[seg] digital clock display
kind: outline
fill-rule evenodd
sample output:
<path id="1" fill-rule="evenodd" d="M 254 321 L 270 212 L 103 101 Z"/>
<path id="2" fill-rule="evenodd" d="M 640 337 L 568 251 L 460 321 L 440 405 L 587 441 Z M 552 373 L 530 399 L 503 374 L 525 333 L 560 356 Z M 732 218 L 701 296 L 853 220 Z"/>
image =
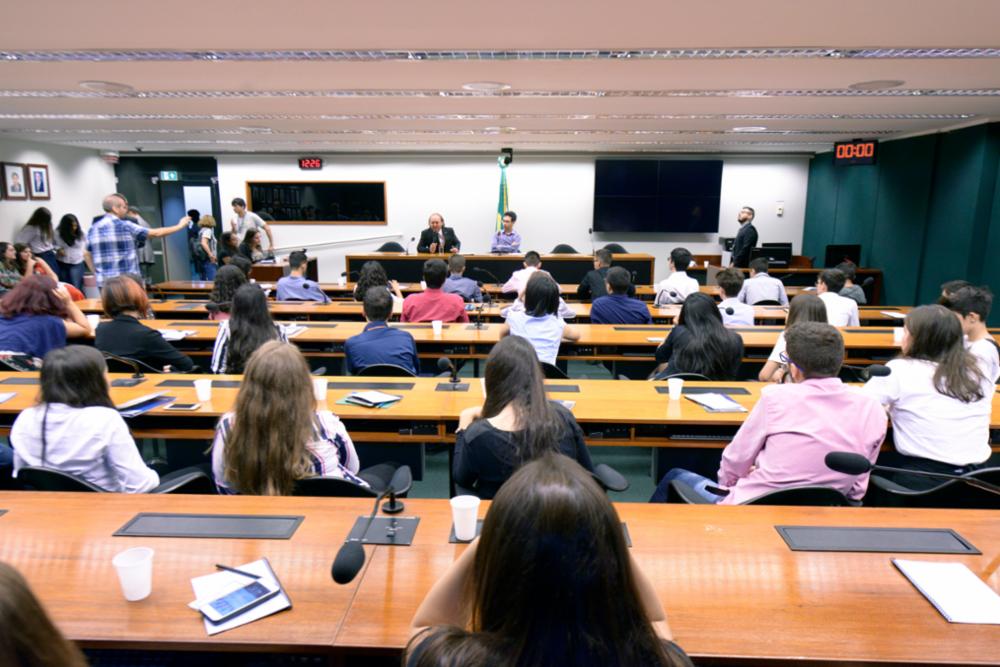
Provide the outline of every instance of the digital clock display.
<path id="1" fill-rule="evenodd" d="M 298 161 L 300 170 L 318 170 L 323 168 L 323 160 L 319 157 L 301 157 Z"/>
<path id="2" fill-rule="evenodd" d="M 876 163 L 877 149 L 877 140 L 870 140 L 868 141 L 856 141 L 835 143 L 834 163 L 840 165 L 872 165 Z"/>

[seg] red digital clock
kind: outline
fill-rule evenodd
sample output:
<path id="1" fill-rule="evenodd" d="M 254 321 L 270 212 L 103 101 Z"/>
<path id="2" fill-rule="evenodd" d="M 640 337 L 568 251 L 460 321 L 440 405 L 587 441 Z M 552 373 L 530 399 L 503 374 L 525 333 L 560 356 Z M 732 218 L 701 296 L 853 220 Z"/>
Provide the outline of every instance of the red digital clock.
<path id="1" fill-rule="evenodd" d="M 857 140 L 856 141 L 835 143 L 834 164 L 841 165 L 872 165 L 876 163 L 877 149 L 878 142 L 875 140 L 863 141 Z"/>
<path id="2" fill-rule="evenodd" d="M 319 157 L 302 157 L 298 159 L 299 168 L 303 170 L 318 170 L 323 168 L 323 159 Z"/>

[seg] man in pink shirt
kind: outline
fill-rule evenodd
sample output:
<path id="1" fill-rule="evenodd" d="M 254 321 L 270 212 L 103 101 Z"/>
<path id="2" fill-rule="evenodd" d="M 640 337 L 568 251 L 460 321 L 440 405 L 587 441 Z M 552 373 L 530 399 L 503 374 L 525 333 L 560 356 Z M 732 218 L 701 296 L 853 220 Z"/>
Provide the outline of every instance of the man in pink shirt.
<path id="1" fill-rule="evenodd" d="M 430 259 L 423 264 L 423 278 L 427 288 L 423 291 L 409 296 L 403 301 L 401 322 L 425 322 L 439 320 L 446 322 L 469 322 L 462 296 L 446 293 L 441 290 L 448 273 L 447 264 L 440 259 Z"/>
<path id="2" fill-rule="evenodd" d="M 825 455 L 834 451 L 861 454 L 874 463 L 886 433 L 888 418 L 878 401 L 843 383 L 837 377 L 844 358 L 844 339 L 835 328 L 825 323 L 808 322 L 793 325 L 785 331 L 787 364 L 794 383 L 765 386 L 757 403 L 729 445 L 723 451 L 717 486 L 729 491 L 721 496 L 706 488 L 717 483 L 687 470 L 673 469 L 664 476 L 652 498 L 651 502 L 665 502 L 670 481 L 676 479 L 687 484 L 708 500 L 722 504 L 739 504 L 778 489 L 809 485 L 822 485 L 837 489 L 853 500 L 860 500 L 866 492 L 869 475 L 846 475 L 826 468 Z"/>

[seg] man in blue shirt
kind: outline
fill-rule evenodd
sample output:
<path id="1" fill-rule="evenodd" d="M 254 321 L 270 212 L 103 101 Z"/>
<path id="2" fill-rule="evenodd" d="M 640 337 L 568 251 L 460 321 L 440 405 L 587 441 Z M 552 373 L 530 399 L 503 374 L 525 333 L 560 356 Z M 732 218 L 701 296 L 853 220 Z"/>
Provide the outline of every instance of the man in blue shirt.
<path id="1" fill-rule="evenodd" d="M 448 264 L 449 274 L 441 290 L 446 293 L 458 294 L 466 302 L 480 303 L 483 299 L 482 293 L 477 282 L 463 276 L 466 265 L 466 259 L 457 253 L 449 257 Z"/>
<path id="2" fill-rule="evenodd" d="M 499 231 L 494 234 L 491 243 L 491 253 L 516 253 L 520 251 L 521 237 L 518 232 L 513 231 L 513 226 L 517 219 L 516 213 L 512 211 L 506 211 L 502 217 L 503 231 Z"/>
<path id="3" fill-rule="evenodd" d="M 304 275 L 308 262 L 307 254 L 303 251 L 293 251 L 289 257 L 289 263 L 290 275 L 280 278 L 277 284 L 276 299 L 283 300 L 316 301 L 322 303 L 330 302 L 329 298 L 316 282 L 307 280 Z"/>
<path id="4" fill-rule="evenodd" d="M 386 324 L 392 313 L 393 303 L 392 295 L 383 287 L 371 287 L 364 296 L 363 309 L 367 324 L 362 332 L 346 340 L 344 348 L 346 369 L 347 373 L 354 374 L 367 367 L 378 364 L 390 364 L 402 367 L 416 375 L 419 367 L 416 343 L 411 334 L 404 330 L 390 327 Z"/>
<path id="5" fill-rule="evenodd" d="M 595 324 L 651 324 L 652 320 L 649 310 L 645 302 L 628 297 L 628 292 L 632 286 L 629 272 L 621 267 L 611 267 L 606 273 L 606 287 L 608 294 L 597 298 L 593 301 L 591 308 L 591 322 Z"/>

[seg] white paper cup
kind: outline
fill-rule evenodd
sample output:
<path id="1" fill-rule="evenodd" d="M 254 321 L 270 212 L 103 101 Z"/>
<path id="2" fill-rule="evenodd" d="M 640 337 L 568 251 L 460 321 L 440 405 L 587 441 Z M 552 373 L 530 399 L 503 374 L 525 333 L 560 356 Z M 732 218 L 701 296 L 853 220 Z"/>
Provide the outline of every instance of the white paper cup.
<path id="1" fill-rule="evenodd" d="M 426 290 L 427 289 L 427 285 L 425 281 L 423 280 L 420 281 L 420 286 L 422 290 Z"/>
<path id="2" fill-rule="evenodd" d="M 99 314 L 88 314 L 86 317 L 89 325 L 92 332 L 96 332 L 96 330 L 100 322 L 101 318 Z"/>
<path id="3" fill-rule="evenodd" d="M 676 401 L 681 399 L 684 380 L 680 378 L 670 378 L 667 380 L 668 384 L 668 390 L 669 400 Z"/>
<path id="4" fill-rule="evenodd" d="M 703 264 L 703 265 L 705 269 L 709 268 L 709 264 L 710 264 L 708 260 L 705 260 Z"/>
<path id="5" fill-rule="evenodd" d="M 196 379 L 194 382 L 195 389 L 198 401 L 203 402 L 207 402 L 211 400 L 212 396 L 212 379 Z"/>
<path id="6" fill-rule="evenodd" d="M 440 320 L 435 320 L 431 322 L 433 333 L 436 336 L 440 336 L 442 332 L 443 328 L 443 322 Z"/>
<path id="7" fill-rule="evenodd" d="M 328 384 L 327 378 L 323 377 L 321 378 L 316 378 L 312 379 L 314 396 L 316 401 L 325 403 L 327 398 Z"/>
<path id="8" fill-rule="evenodd" d="M 893 341 L 897 344 L 902 342 L 904 335 L 904 327 L 893 327 Z"/>
<path id="9" fill-rule="evenodd" d="M 477 518 L 480 501 L 478 497 L 470 495 L 462 495 L 451 498 L 450 502 L 452 509 L 453 520 L 456 538 L 463 541 L 469 541 L 476 537 Z"/>
<path id="10" fill-rule="evenodd" d="M 114 556 L 112 561 L 117 573 L 124 597 L 128 601 L 138 601 L 144 599 L 150 595 L 152 582 L 152 570 L 154 550 L 147 547 L 136 547 L 120 552 Z"/>

